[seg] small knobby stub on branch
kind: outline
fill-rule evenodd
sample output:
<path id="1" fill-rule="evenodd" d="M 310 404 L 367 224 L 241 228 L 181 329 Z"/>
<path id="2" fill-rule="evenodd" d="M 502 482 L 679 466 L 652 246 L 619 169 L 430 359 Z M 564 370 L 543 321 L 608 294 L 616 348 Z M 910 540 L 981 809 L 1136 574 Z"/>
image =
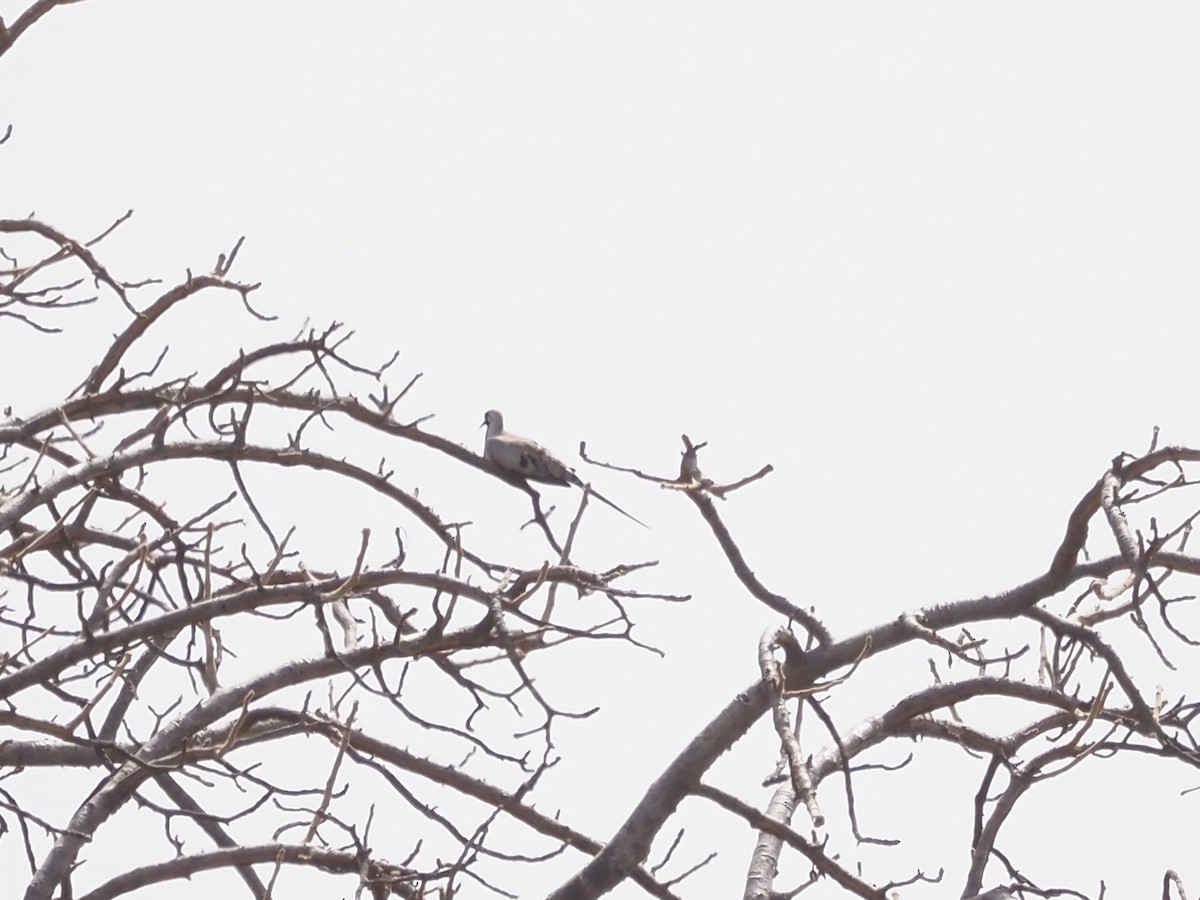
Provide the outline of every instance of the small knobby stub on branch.
<path id="1" fill-rule="evenodd" d="M 732 492 L 761 479 L 773 471 L 773 465 L 767 464 L 751 475 L 730 483 L 719 484 L 704 475 L 699 466 L 698 459 L 698 452 L 709 444 L 705 441 L 695 444 L 686 433 L 680 436 L 685 448 L 682 452 L 678 479 L 664 483 L 662 487 L 706 492 L 723 500 Z"/>

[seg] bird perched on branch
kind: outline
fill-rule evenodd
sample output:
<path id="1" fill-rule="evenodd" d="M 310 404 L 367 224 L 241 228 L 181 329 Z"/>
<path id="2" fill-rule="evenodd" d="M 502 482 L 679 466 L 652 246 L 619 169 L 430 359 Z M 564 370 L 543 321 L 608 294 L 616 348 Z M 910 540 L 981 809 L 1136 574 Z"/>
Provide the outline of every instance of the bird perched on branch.
<path id="1" fill-rule="evenodd" d="M 484 456 L 495 464 L 528 480 L 552 485 L 584 487 L 583 483 L 573 469 L 547 449 L 531 439 L 505 431 L 502 413 L 496 410 L 490 410 L 484 415 L 483 426 L 487 427 L 484 451 Z M 643 527 L 649 527 L 595 490 L 589 488 L 591 494 L 602 502 Z"/>

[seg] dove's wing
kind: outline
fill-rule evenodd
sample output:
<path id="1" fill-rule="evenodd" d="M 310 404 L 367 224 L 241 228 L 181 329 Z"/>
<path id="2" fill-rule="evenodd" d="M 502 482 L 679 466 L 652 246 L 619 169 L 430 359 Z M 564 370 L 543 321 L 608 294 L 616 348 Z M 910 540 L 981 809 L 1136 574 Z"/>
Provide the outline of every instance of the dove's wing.
<path id="1" fill-rule="evenodd" d="M 485 455 L 498 465 L 532 481 L 568 486 L 580 484 L 579 479 L 569 466 L 544 447 L 532 440 L 507 432 L 502 432 L 488 438 L 485 445 Z"/>

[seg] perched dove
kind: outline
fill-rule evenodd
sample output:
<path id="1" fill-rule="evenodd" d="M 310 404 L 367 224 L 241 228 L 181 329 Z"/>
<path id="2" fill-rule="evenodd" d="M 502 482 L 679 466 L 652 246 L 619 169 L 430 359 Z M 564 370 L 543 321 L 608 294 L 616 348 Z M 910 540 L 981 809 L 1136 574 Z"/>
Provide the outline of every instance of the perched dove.
<path id="1" fill-rule="evenodd" d="M 484 456 L 501 467 L 529 480 L 553 485 L 582 487 L 583 483 L 573 469 L 543 446 L 530 439 L 505 431 L 502 413 L 496 410 L 490 410 L 485 414 L 483 424 L 487 427 Z M 590 493 L 604 503 L 641 526 L 649 527 L 592 488 Z"/>

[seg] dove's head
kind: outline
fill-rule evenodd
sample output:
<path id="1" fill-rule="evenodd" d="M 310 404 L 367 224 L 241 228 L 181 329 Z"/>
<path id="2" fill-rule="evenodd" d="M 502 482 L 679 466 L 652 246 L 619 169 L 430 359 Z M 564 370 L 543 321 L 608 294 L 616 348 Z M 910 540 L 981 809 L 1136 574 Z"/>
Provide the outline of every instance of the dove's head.
<path id="1" fill-rule="evenodd" d="M 485 413 L 481 427 L 487 426 L 487 436 L 490 438 L 502 432 L 504 427 L 502 414 L 497 410 L 492 409 Z"/>

